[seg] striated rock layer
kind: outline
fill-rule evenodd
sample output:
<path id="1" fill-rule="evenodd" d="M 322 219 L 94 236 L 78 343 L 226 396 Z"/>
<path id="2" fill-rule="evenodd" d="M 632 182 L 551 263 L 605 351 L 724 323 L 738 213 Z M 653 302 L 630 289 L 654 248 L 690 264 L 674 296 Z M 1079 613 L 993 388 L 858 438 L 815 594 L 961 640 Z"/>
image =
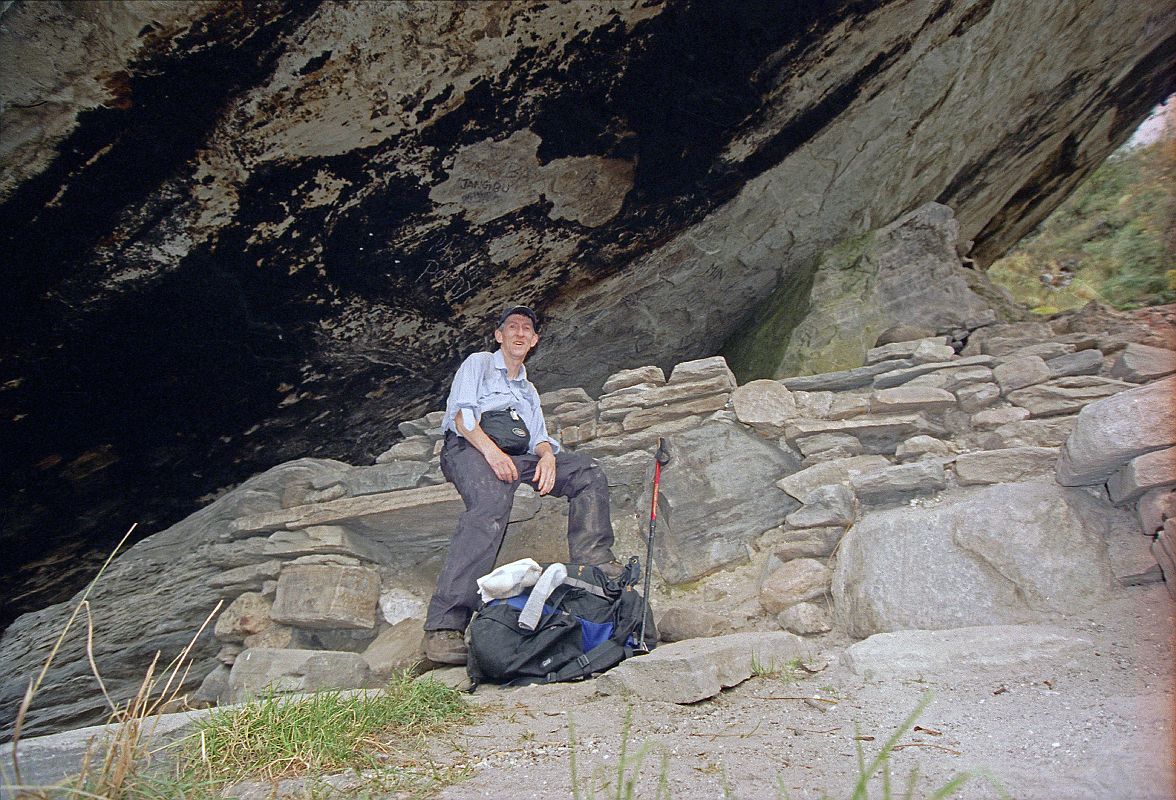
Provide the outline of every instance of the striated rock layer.
<path id="1" fill-rule="evenodd" d="M 456 360 L 483 339 L 487 317 L 509 297 L 540 305 L 549 321 L 535 364 L 549 384 L 595 388 L 616 369 L 716 353 L 779 285 L 807 282 L 817 253 L 935 199 L 952 208 L 981 265 L 1028 231 L 1171 90 L 1176 12 L 1165 2 L 795 2 L 733 5 L 700 0 L 587 3 L 263 2 L 11 3 L 0 10 L 0 255 L 9 306 L 0 344 L 3 407 L 5 580 L 19 610 L 58 599 L 71 571 L 135 518 L 154 531 L 194 508 L 196 498 L 283 460 L 314 454 L 363 461 L 393 443 L 393 420 L 420 413 L 437 399 Z M 8 571 L 65 542 L 73 549 L 21 584 Z"/>

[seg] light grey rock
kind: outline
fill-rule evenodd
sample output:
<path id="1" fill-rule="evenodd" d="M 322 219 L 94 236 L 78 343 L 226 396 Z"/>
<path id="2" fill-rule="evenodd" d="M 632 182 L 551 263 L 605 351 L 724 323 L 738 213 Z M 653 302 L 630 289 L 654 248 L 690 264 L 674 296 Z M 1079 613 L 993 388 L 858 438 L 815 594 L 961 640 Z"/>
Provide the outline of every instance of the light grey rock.
<path id="1" fill-rule="evenodd" d="M 993 375 L 996 382 L 1000 387 L 1003 395 L 1007 396 L 1010 392 L 1047 381 L 1051 378 L 1051 371 L 1042 358 L 1035 355 L 1012 358 L 997 365 L 993 370 Z"/>
<path id="2" fill-rule="evenodd" d="M 1076 348 L 1074 344 L 1055 341 L 1033 344 L 1019 349 L 1010 354 L 1014 358 L 1020 358 L 1036 356 L 1048 361 L 1074 352 Z"/>
<path id="3" fill-rule="evenodd" d="M 557 410 L 558 407 L 568 403 L 589 404 L 595 402 L 582 387 L 567 387 L 540 394 L 540 404 L 545 413 Z"/>
<path id="4" fill-rule="evenodd" d="M 864 415 L 842 420 L 825 420 L 795 419 L 785 427 L 785 439 L 792 444 L 802 438 L 822 433 L 840 433 L 852 435 L 860 441 L 866 451 L 872 453 L 892 453 L 899 442 L 913 435 L 937 432 L 937 428 L 920 411 L 911 413 L 879 414 Z"/>
<path id="5" fill-rule="evenodd" d="M 848 484 L 852 478 L 864 474 L 881 470 L 891 466 L 891 462 L 882 455 L 867 455 L 821 463 L 796 472 L 777 482 L 777 486 L 802 503 L 816 490 L 826 485 L 838 483 Z"/>
<path id="6" fill-rule="evenodd" d="M 971 420 L 971 425 L 975 430 L 982 431 L 993 430 L 1007 424 L 1027 419 L 1030 413 L 1026 409 L 1015 406 L 985 409 L 974 414 Z"/>
<path id="7" fill-rule="evenodd" d="M 1007 396 L 1010 402 L 1029 410 L 1033 418 L 1073 414 L 1090 403 L 1133 388 L 1132 384 L 1095 376 L 1071 376 L 1053 379 L 1043 383 L 1011 392 Z"/>
<path id="8" fill-rule="evenodd" d="M 673 461 L 663 474 L 659 505 L 658 529 L 653 558 L 663 578 L 670 584 L 690 581 L 729 563 L 746 560 L 748 544 L 766 530 L 778 526 L 799 504 L 770 485 L 798 467 L 797 463 L 777 447 L 733 423 L 707 422 L 696 428 L 668 436 Z M 646 487 L 640 507 L 649 508 L 651 490 Z"/>
<path id="9" fill-rule="evenodd" d="M 899 462 L 904 462 L 922 460 L 926 458 L 941 458 L 951 456 L 955 451 L 951 443 L 934 437 L 923 435 L 919 435 L 910 438 L 899 444 L 896 450 L 896 457 Z"/>
<path id="10" fill-rule="evenodd" d="M 827 527 L 800 529 L 786 528 L 782 527 L 765 533 L 756 543 L 757 550 L 770 552 L 783 563 L 798 558 L 826 558 L 834 552 L 845 531 L 843 527 L 832 526 Z"/>
<path id="11" fill-rule="evenodd" d="M 274 559 L 267 561 L 227 570 L 212 577 L 208 583 L 210 587 L 217 590 L 222 597 L 235 597 L 244 592 L 258 592 L 265 581 L 277 579 L 283 562 L 279 560 Z"/>
<path id="12" fill-rule="evenodd" d="M 1003 674 L 1028 669 L 1040 669 L 1043 661 L 1074 656 L 1093 649 L 1093 642 L 1066 629 L 1041 625 L 986 625 L 943 630 L 907 630 L 875 634 L 850 646 L 841 656 L 841 663 L 856 674 L 864 676 L 938 676 L 959 671 L 980 672 L 998 671 Z"/>
<path id="13" fill-rule="evenodd" d="M 207 559 L 213 564 L 222 568 L 230 568 L 277 559 L 284 561 L 307 555 L 338 555 L 349 556 L 373 563 L 389 563 L 395 560 L 390 552 L 381 543 L 354 531 L 354 521 L 350 520 L 348 526 L 331 525 L 313 526 L 298 530 L 278 530 L 264 538 L 255 537 L 239 541 L 212 545 L 207 550 Z M 370 499 L 366 498 L 348 498 L 348 500 Z M 263 514 L 249 518 L 257 520 Z"/>
<path id="14" fill-rule="evenodd" d="M 871 386 L 875 377 L 880 374 L 913 366 L 913 360 L 889 360 L 866 366 L 811 375 L 781 378 L 783 384 L 791 391 L 840 391 Z"/>
<path id="15" fill-rule="evenodd" d="M 466 692 L 471 689 L 472 684 L 467 671 L 465 667 L 456 666 L 429 671 L 416 678 L 416 682 L 433 681 L 461 692 Z"/>
<path id="16" fill-rule="evenodd" d="M 964 355 L 982 354 L 999 355 L 1007 355 L 1021 348 L 1031 346 L 1053 338 L 1054 333 L 1047 323 L 1028 321 L 1024 322 L 1003 323 L 986 326 L 974 332 L 970 337 Z"/>
<path id="17" fill-rule="evenodd" d="M 371 643 L 362 651 L 361 656 L 367 666 L 372 682 L 380 684 L 386 683 L 394 674 L 405 671 L 424 661 L 422 625 L 423 618 L 405 619 L 390 627 L 382 629 Z"/>
<path id="18" fill-rule="evenodd" d="M 1067 489 L 1045 481 L 956 490 L 943 496 L 938 504 L 924 507 L 898 507 L 865 514 L 841 540 L 832 586 L 836 618 L 850 635 L 861 638 L 880 632 L 907 629 L 944 629 L 986 624 L 1007 624 L 1031 621 L 1052 613 L 1074 613 L 1101 601 L 1112 589 L 1113 576 L 1105 542 L 1112 508 L 1083 490 Z"/>
<path id="19" fill-rule="evenodd" d="M 832 391 L 798 391 L 794 393 L 799 416 L 817 419 L 828 419 L 832 409 L 835 396 Z"/>
<path id="20" fill-rule="evenodd" d="M 353 497 L 415 488 L 421 484 L 421 479 L 428 470 L 428 464 L 418 461 L 396 460 L 365 467 L 355 467 L 345 472 L 336 484 L 323 482 L 325 485 L 311 485 L 318 490 L 328 490 L 334 485 L 341 485 L 344 489 L 344 496 Z"/>
<path id="21" fill-rule="evenodd" d="M 735 378 L 723 356 L 714 356 L 680 363 L 674 367 L 668 380 L 667 385 L 720 382 L 725 390 L 734 390 L 737 385 Z"/>
<path id="22" fill-rule="evenodd" d="M 993 379 L 993 372 L 991 368 L 984 366 L 966 366 L 942 369 L 917 376 L 906 382 L 905 386 L 927 386 L 954 392 L 964 387 L 987 383 L 991 383 Z"/>
<path id="23" fill-rule="evenodd" d="M 1033 447 L 1020 447 L 964 453 L 955 458 L 954 467 L 958 483 L 962 485 L 976 485 L 1018 482 L 1032 478 L 1052 478 L 1058 455 L 1057 448 Z"/>
<path id="24" fill-rule="evenodd" d="M 223 664 L 218 664 L 205 677 L 197 689 L 193 693 L 190 701 L 193 706 L 210 705 L 217 705 L 228 702 L 230 667 Z"/>
<path id="25" fill-rule="evenodd" d="M 234 663 L 236 656 L 246 648 L 242 644 L 234 643 L 227 643 L 222 646 L 215 656 L 218 661 L 225 665 L 230 666 Z"/>
<path id="26" fill-rule="evenodd" d="M 1132 342 L 1127 344 L 1111 368 L 1110 377 L 1137 383 L 1149 382 L 1176 373 L 1176 351 Z"/>
<path id="27" fill-rule="evenodd" d="M 658 388 L 664 388 L 659 385 L 651 383 L 640 383 L 621 388 L 600 397 L 597 404 L 601 419 L 607 421 L 614 419 L 619 409 L 632 409 L 642 407 L 638 399 L 645 393 Z M 686 395 L 679 393 L 668 399 L 678 399 Z"/>
<path id="28" fill-rule="evenodd" d="M 1143 535 L 1150 537 L 1163 528 L 1164 521 L 1169 518 L 1176 517 L 1176 490 L 1162 487 L 1152 489 L 1143 494 L 1136 502 L 1136 512 Z"/>
<path id="29" fill-rule="evenodd" d="M 828 594 L 832 573 L 828 567 L 819 561 L 807 557 L 788 561 L 770 573 L 761 584 L 759 594 L 759 601 L 765 611 L 774 615 L 795 604 L 820 598 Z"/>
<path id="30" fill-rule="evenodd" d="M 817 488 L 806 496 L 803 506 L 786 517 L 786 523 L 795 528 L 805 528 L 835 526 L 847 526 L 853 524 L 855 511 L 855 498 L 852 490 L 843 484 L 837 483 Z"/>
<path id="31" fill-rule="evenodd" d="M 409 437 L 391 447 L 376 458 L 376 464 L 382 464 L 399 460 L 427 461 L 433 454 L 435 442 L 431 437 L 420 435 Z"/>
<path id="32" fill-rule="evenodd" d="M 1107 482 L 1107 488 L 1111 501 L 1117 505 L 1123 505 L 1134 501 L 1150 490 L 1157 488 L 1176 485 L 1176 448 L 1170 447 L 1138 455 L 1110 476 Z"/>
<path id="33" fill-rule="evenodd" d="M 214 635 L 220 642 L 242 642 L 246 636 L 261 632 L 273 624 L 270 616 L 271 602 L 257 592 L 246 592 L 238 597 L 224 609 L 218 617 L 214 627 Z"/>
<path id="34" fill-rule="evenodd" d="M 956 357 L 955 350 L 950 346 L 929 341 L 922 341 L 912 355 L 912 359 L 916 365 L 921 364 L 949 362 Z"/>
<path id="35" fill-rule="evenodd" d="M 229 676 L 229 702 L 243 702 L 267 691 L 283 694 L 311 692 L 327 689 L 363 688 L 368 684 L 370 677 L 367 665 L 357 653 L 310 650 L 247 649 L 237 657 Z"/>
<path id="36" fill-rule="evenodd" d="M 274 624 L 260 632 L 245 637 L 244 643 L 244 649 L 262 648 L 275 649 L 298 649 L 299 647 L 295 629 L 287 625 Z"/>
<path id="37" fill-rule="evenodd" d="M 373 568 L 327 565 L 291 565 L 284 568 L 278 582 L 276 599 L 270 614 L 275 621 L 299 627 L 318 629 L 372 629 L 375 625 L 376 608 L 380 592 L 379 574 Z"/>
<path id="38" fill-rule="evenodd" d="M 934 337 L 936 332 L 928 327 L 907 323 L 898 323 L 888 328 L 880 334 L 875 343 L 875 347 L 880 347 L 894 343 L 901 343 L 915 345 L 923 339 Z M 947 343 L 947 337 L 943 337 L 943 343 Z"/>
<path id="39" fill-rule="evenodd" d="M 848 451 L 842 457 L 861 455 L 863 451 L 860 441 L 854 436 L 844 433 L 822 433 L 797 439 L 796 446 L 806 458 L 832 450 Z"/>
<path id="40" fill-rule="evenodd" d="M 682 417 L 699 415 L 724 408 L 728 402 L 728 396 L 724 394 L 714 394 L 707 396 L 638 409 L 626 414 L 621 421 L 624 432 L 629 433 L 665 423 Z"/>
<path id="41" fill-rule="evenodd" d="M 880 470 L 851 477 L 850 483 L 859 500 L 864 504 L 880 504 L 908 498 L 914 495 L 932 494 L 946 487 L 946 476 L 942 465 L 934 461 L 919 461 L 887 467 Z"/>
<path id="42" fill-rule="evenodd" d="M 929 341 L 932 345 L 943 346 L 948 344 L 948 338 L 944 336 L 938 337 L 928 337 L 907 341 L 892 342 L 876 346 L 867 351 L 865 359 L 865 365 L 871 365 L 887 360 L 911 358 L 924 341 Z"/>
<path id="43" fill-rule="evenodd" d="M 722 615 L 704 609 L 693 607 L 671 606 L 663 610 L 656 623 L 657 631 L 661 642 L 666 643 L 702 638 L 709 638 L 728 634 L 732 632 L 731 622 Z"/>
<path id="44" fill-rule="evenodd" d="M 682 431 L 690 430 L 698 426 L 702 419 L 698 416 L 690 416 L 673 420 L 646 428 L 642 430 L 622 435 L 610 435 L 603 433 L 598 429 L 597 438 L 578 446 L 576 451 L 597 457 L 623 455 L 635 451 L 656 449 L 658 439 Z M 624 433 L 619 425 L 617 433 Z"/>
<path id="45" fill-rule="evenodd" d="M 1057 468 L 1057 481 L 1068 486 L 1101 484 L 1123 464 L 1141 454 L 1176 444 L 1176 403 L 1171 402 L 1176 393 L 1176 376 L 1126 391 L 1086 407 L 1079 413 L 1073 431 L 1065 443 Z"/>
<path id="46" fill-rule="evenodd" d="M 873 388 L 878 389 L 891 388 L 902 385 L 914 378 L 943 370 L 977 366 L 988 367 L 995 365 L 996 359 L 988 355 L 975 355 L 942 362 L 923 364 L 890 371 L 875 376 L 872 383 Z"/>
<path id="47" fill-rule="evenodd" d="M 407 438 L 422 435 L 426 435 L 435 438 L 441 435 L 440 427 L 444 417 L 444 411 L 435 411 L 427 414 L 423 417 L 398 423 L 398 431 Z"/>
<path id="48" fill-rule="evenodd" d="M 778 436 L 784 432 L 785 425 L 799 413 L 792 393 L 781 382 L 774 380 L 754 380 L 737 388 L 731 395 L 731 403 L 737 418 L 741 422 L 751 426 L 764 436 Z"/>
<path id="49" fill-rule="evenodd" d="M 827 632 L 832 629 L 832 620 L 827 610 L 818 604 L 810 602 L 803 602 L 787 607 L 777 615 L 777 622 L 784 630 L 800 635 L 813 635 Z"/>
<path id="50" fill-rule="evenodd" d="M 1029 419 L 1018 422 L 1007 423 L 997 428 L 989 437 L 988 448 L 993 449 L 1012 447 L 1060 447 L 1073 430 L 1077 416 L 1062 416 L 1043 419 Z"/>
<path id="51" fill-rule="evenodd" d="M 793 634 L 785 632 L 755 632 L 732 634 L 704 639 L 696 639 L 664 645 L 639 658 L 628 659 L 596 679 L 596 688 L 604 694 L 629 696 L 648 701 L 689 704 L 717 695 L 722 689 L 737 685 L 751 677 L 756 671 L 781 669 L 794 659 L 804 656 L 803 641 Z"/>
<path id="52" fill-rule="evenodd" d="M 587 403 L 568 403 L 560 405 L 556 410 L 545 416 L 548 430 L 558 433 L 567 428 L 595 422 L 597 414 L 597 410 L 595 402 Z"/>
<path id="53" fill-rule="evenodd" d="M 951 392 L 931 387 L 907 385 L 886 389 L 875 390 L 870 397 L 870 409 L 872 414 L 901 413 L 919 411 L 933 412 L 945 410 L 956 406 L 956 398 Z"/>
<path id="54" fill-rule="evenodd" d="M 995 383 L 980 383 L 959 388 L 955 392 L 961 410 L 971 413 L 987 407 L 1000 397 L 1000 389 Z"/>
<path id="55" fill-rule="evenodd" d="M 602 395 L 640 384 L 662 385 L 666 382 L 663 370 L 656 366 L 645 366 L 632 369 L 621 370 L 609 376 L 604 382 L 601 391 Z"/>
<path id="56" fill-rule="evenodd" d="M 827 419 L 834 420 L 847 419 L 869 413 L 869 393 L 851 392 L 834 394 L 829 408 L 825 415 Z"/>
<path id="57" fill-rule="evenodd" d="M 1049 369 L 1051 378 L 1079 375 L 1099 374 L 1103 361 L 1103 353 L 1096 349 L 1086 349 L 1049 359 L 1045 363 Z"/>
<path id="58" fill-rule="evenodd" d="M 1150 548 L 1152 555 L 1160 566 L 1169 595 L 1172 599 L 1176 601 L 1176 543 L 1176 524 L 1171 520 L 1166 520 L 1164 529 L 1158 532 Z"/>

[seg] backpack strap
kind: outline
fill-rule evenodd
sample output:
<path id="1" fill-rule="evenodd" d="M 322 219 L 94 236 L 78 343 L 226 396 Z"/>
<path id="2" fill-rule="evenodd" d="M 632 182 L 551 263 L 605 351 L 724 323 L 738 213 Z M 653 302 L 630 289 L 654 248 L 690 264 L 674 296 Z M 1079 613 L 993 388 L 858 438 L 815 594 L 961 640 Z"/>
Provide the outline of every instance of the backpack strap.
<path id="1" fill-rule="evenodd" d="M 632 650 L 621 645 L 613 639 L 609 639 L 597 646 L 587 653 L 581 655 L 558 671 L 548 674 L 544 681 L 548 683 L 575 680 L 587 677 L 593 673 L 609 669 L 632 655 Z"/>

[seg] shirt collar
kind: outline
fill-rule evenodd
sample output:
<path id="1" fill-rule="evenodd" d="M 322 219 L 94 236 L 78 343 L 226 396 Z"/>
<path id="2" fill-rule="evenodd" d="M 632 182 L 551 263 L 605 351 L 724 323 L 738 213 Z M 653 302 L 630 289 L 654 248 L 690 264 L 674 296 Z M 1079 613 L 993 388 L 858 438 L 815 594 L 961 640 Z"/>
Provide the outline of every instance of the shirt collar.
<path id="1" fill-rule="evenodd" d="M 511 379 L 509 375 L 502 350 L 498 349 L 492 354 L 492 362 L 494 366 L 505 374 L 508 380 L 527 381 L 526 364 L 520 366 L 519 374 L 517 378 Z"/>

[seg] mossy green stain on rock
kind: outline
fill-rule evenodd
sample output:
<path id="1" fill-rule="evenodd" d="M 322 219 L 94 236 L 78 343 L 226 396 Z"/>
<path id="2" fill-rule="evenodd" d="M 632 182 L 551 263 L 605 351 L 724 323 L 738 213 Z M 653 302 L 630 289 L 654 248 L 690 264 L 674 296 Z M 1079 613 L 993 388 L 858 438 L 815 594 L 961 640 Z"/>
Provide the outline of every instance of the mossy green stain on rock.
<path id="1" fill-rule="evenodd" d="M 722 352 L 740 384 L 759 379 L 775 377 L 781 353 L 786 350 L 795 324 L 809 311 L 809 299 L 814 276 L 810 273 L 787 281 L 778 287 L 761 307 L 751 325 L 737 333 L 724 344 Z"/>

